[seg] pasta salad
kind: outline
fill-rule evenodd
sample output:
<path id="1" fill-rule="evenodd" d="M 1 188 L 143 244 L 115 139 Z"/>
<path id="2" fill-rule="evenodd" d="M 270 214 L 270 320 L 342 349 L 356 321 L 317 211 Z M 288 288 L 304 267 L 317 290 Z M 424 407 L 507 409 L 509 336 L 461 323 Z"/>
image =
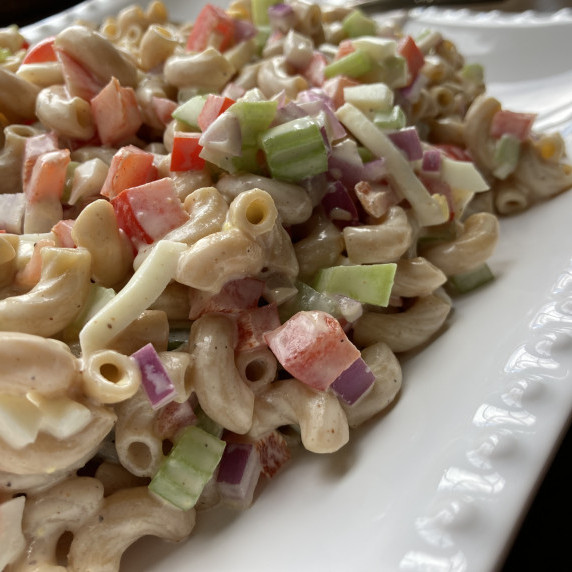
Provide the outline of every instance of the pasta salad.
<path id="1" fill-rule="evenodd" d="M 507 110 L 486 94 L 482 68 L 465 62 L 452 43 L 433 30 L 409 37 L 394 22 L 371 18 L 355 9 L 268 0 L 238 0 L 225 9 L 206 3 L 193 23 L 171 23 L 164 3 L 134 6 L 99 24 L 80 22 L 30 47 L 16 27 L 0 30 L 0 119 L 3 125 L 0 176 L 0 568 L 9 571 L 49 566 L 72 570 L 118 570 L 125 548 L 146 534 L 177 542 L 191 535 L 197 514 L 220 504 L 242 510 L 250 506 L 263 479 L 273 479 L 298 447 L 314 453 L 333 453 L 348 443 L 351 430 L 376 416 L 398 398 L 402 381 L 400 357 L 428 345 L 445 326 L 455 297 L 494 279 L 487 263 L 499 238 L 498 216 L 516 213 L 571 187 L 572 177 L 561 136 L 533 132 L 534 116 Z"/>

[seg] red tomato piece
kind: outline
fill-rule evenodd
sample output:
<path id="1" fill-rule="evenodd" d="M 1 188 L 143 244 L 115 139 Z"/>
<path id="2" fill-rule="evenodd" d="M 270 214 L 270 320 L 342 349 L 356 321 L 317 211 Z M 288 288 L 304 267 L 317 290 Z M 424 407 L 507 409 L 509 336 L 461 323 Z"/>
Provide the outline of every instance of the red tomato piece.
<path id="1" fill-rule="evenodd" d="M 27 201 L 33 203 L 41 201 L 46 199 L 51 200 L 60 200 L 64 189 L 68 165 L 70 161 L 70 153 L 69 149 L 60 149 L 42 154 L 37 159 L 32 170 L 30 178 L 25 191 Z"/>
<path id="2" fill-rule="evenodd" d="M 50 62 L 58 61 L 54 47 L 55 36 L 51 36 L 45 38 L 29 48 L 22 61 L 22 64 L 32 64 Z"/>
<path id="3" fill-rule="evenodd" d="M 201 315 L 208 312 L 227 312 L 232 313 L 250 309 L 256 308 L 261 297 L 265 286 L 264 281 L 251 277 L 246 277 L 227 282 L 217 294 L 211 295 L 205 292 L 197 291 L 192 294 L 190 300 L 190 319 L 196 319 Z"/>
<path id="4" fill-rule="evenodd" d="M 89 101 L 100 92 L 105 85 L 89 71 L 73 58 L 59 48 L 55 48 L 58 61 L 60 61 L 65 84 L 68 92 L 71 97 L 79 97 L 87 101 Z"/>
<path id="5" fill-rule="evenodd" d="M 234 41 L 235 22 L 222 8 L 210 4 L 206 4 L 201 11 L 198 16 L 189 35 L 186 46 L 188 51 L 199 52 L 210 46 L 215 48 L 222 52 L 232 46 Z"/>
<path id="6" fill-rule="evenodd" d="M 171 230 L 186 222 L 188 216 L 175 192 L 172 178 L 165 177 L 136 187 L 129 188 L 124 190 L 111 200 L 119 226 L 127 235 L 136 247 L 151 243 L 161 238 Z"/>
<path id="7" fill-rule="evenodd" d="M 272 303 L 264 306 L 257 307 L 253 309 L 240 311 L 237 317 L 238 342 L 236 348 L 237 351 L 248 350 L 260 347 L 266 345 L 263 337 L 265 333 L 280 327 L 280 320 L 276 304 Z"/>
<path id="8" fill-rule="evenodd" d="M 153 154 L 142 150 L 133 145 L 129 145 L 122 148 L 113 156 L 106 179 L 101 190 L 101 195 L 111 199 L 116 196 L 125 189 L 142 185 L 151 181 L 157 178 L 157 169 L 153 163 L 154 158 Z"/>
<path id="9" fill-rule="evenodd" d="M 339 322 L 329 314 L 319 311 L 301 311 L 290 318 L 280 327 L 263 335 L 269 347 L 283 367 L 293 376 L 300 381 L 317 390 L 326 390 L 342 372 L 346 369 L 360 356 L 360 352 L 347 337 Z"/>
<path id="10" fill-rule="evenodd" d="M 205 165 L 205 160 L 199 156 L 203 148 L 199 143 L 200 133 L 176 131 L 174 134 L 171 156 L 170 171 L 202 170 Z"/>
<path id="11" fill-rule="evenodd" d="M 199 128 L 204 132 L 212 122 L 235 102 L 229 98 L 221 95 L 209 94 L 198 116 L 197 121 Z"/>
<path id="12" fill-rule="evenodd" d="M 102 143 L 112 145 L 117 144 L 135 135 L 142 124 L 142 119 L 134 90 L 130 87 L 122 87 L 116 78 L 112 78 L 108 84 L 94 97 L 90 101 L 92 113 L 99 137 Z"/>
<path id="13" fill-rule="evenodd" d="M 406 60 L 409 72 L 409 86 L 416 77 L 423 66 L 425 61 L 424 55 L 418 47 L 413 38 L 408 35 L 401 40 L 398 45 L 398 53 Z"/>
<path id="14" fill-rule="evenodd" d="M 530 135 L 536 115 L 531 113 L 522 113 L 505 110 L 501 110 L 494 114 L 490 128 L 490 135 L 495 138 L 499 138 L 505 134 L 514 136 L 522 142 L 526 140 Z"/>

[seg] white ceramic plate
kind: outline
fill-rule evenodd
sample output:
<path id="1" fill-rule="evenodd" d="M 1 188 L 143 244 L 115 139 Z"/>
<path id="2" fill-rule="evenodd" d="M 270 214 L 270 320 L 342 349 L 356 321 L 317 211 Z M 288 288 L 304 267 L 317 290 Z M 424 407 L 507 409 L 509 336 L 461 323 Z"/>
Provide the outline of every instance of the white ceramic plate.
<path id="1" fill-rule="evenodd" d="M 354 433 L 350 444 L 331 457 L 301 454 L 275 479 L 267 484 L 252 508 L 242 513 L 217 510 L 199 515 L 197 526 L 189 542 L 174 546 L 147 538 L 129 549 L 124 561 L 126 571 L 195 570 L 268 572 L 342 572 L 411 570 L 436 571 L 492 570 L 501 563 L 530 497 L 568 422 L 572 409 L 572 233 L 570 225 L 572 191 L 519 216 L 501 221 L 501 241 L 490 265 L 497 277 L 493 284 L 458 301 L 447 330 L 435 343 L 404 365 L 404 387 L 397 404 L 381 418 Z M 491 92 L 513 111 L 538 111 L 538 128 L 560 128 L 572 145 L 572 73 L 567 58 L 557 56 L 572 49 L 572 12 L 565 10 L 552 15 L 481 13 L 464 11 L 413 10 L 406 26 L 413 31 L 428 26 L 440 29 L 459 46 L 469 60 L 484 63 Z M 53 32 L 77 16 L 96 20 L 130 3 L 112 0 L 93 0 L 27 31 L 32 39 Z M 200 7 L 186 0 L 167 1 L 174 19 L 193 18 Z"/>

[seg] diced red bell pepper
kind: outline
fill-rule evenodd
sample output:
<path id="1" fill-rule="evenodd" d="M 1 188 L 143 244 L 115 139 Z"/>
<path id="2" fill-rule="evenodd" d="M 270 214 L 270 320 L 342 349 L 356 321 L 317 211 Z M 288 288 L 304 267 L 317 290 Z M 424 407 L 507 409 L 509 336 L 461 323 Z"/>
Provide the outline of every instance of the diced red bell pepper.
<path id="1" fill-rule="evenodd" d="M 266 305 L 254 308 L 255 309 L 241 311 L 237 317 L 237 324 L 238 340 L 236 350 L 240 351 L 254 349 L 266 345 L 263 337 L 265 333 L 274 330 L 280 326 L 280 320 L 276 303 Z"/>
<path id="2" fill-rule="evenodd" d="M 112 78 L 106 86 L 90 101 L 92 113 L 97 130 L 102 143 L 112 145 L 120 143 L 135 135 L 142 124 L 142 119 L 134 90 L 130 87 L 122 87 L 116 78 Z"/>
<path id="3" fill-rule="evenodd" d="M 321 311 L 301 311 L 290 318 L 281 326 L 275 330 L 264 334 L 264 339 L 280 363 L 289 373 L 300 381 L 317 390 L 326 390 L 342 372 L 346 369 L 360 356 L 360 352 L 347 337 L 339 322 L 329 314 Z"/>
<path id="4" fill-rule="evenodd" d="M 179 106 L 176 102 L 167 98 L 161 97 L 153 96 L 151 100 L 151 104 L 154 112 L 158 119 L 162 123 L 166 126 L 172 119 L 172 112 Z"/>
<path id="5" fill-rule="evenodd" d="M 303 70 L 302 74 L 310 83 L 313 87 L 319 87 L 324 84 L 325 78 L 324 70 L 328 63 L 324 55 L 319 52 L 314 52 L 307 67 Z"/>
<path id="6" fill-rule="evenodd" d="M 53 133 L 44 133 L 27 138 L 25 142 L 23 163 L 22 172 L 22 185 L 25 193 L 35 164 L 40 156 L 45 153 L 58 150 L 57 134 Z"/>
<path id="7" fill-rule="evenodd" d="M 337 51 L 335 55 L 335 60 L 340 59 L 354 52 L 355 50 L 352 40 L 348 39 L 344 39 L 339 43 Z"/>
<path id="8" fill-rule="evenodd" d="M 247 277 L 228 281 L 217 294 L 211 295 L 197 291 L 196 296 L 191 297 L 190 304 L 190 319 L 196 319 L 201 315 L 208 312 L 226 312 L 233 313 L 256 308 L 265 286 L 264 281 L 251 277 Z"/>
<path id="9" fill-rule="evenodd" d="M 70 153 L 69 149 L 60 149 L 44 153 L 38 157 L 32 170 L 30 178 L 25 190 L 26 199 L 30 204 L 44 200 L 60 200 L 64 189 L 68 165 L 70 161 Z"/>
<path id="10" fill-rule="evenodd" d="M 201 170 L 205 167 L 205 160 L 200 155 L 203 148 L 199 143 L 200 133 L 176 131 L 173 138 L 173 146 L 171 156 L 170 171 L 178 171 Z"/>
<path id="11" fill-rule="evenodd" d="M 225 96 L 213 94 L 209 94 L 198 116 L 197 121 L 199 128 L 204 132 L 214 120 L 231 106 L 235 101 Z"/>
<path id="12" fill-rule="evenodd" d="M 22 64 L 32 64 L 50 62 L 58 61 L 54 47 L 55 36 L 51 36 L 45 38 L 29 48 L 26 53 L 22 61 Z"/>
<path id="13" fill-rule="evenodd" d="M 179 226 L 188 220 L 188 215 L 175 192 L 174 184 L 171 178 L 165 177 L 140 186 L 129 188 L 124 190 L 111 200 L 119 226 L 129 237 L 136 248 L 160 239 L 171 230 Z"/>
<path id="14" fill-rule="evenodd" d="M 340 107 L 345 102 L 344 95 L 344 88 L 346 87 L 359 85 L 360 83 L 344 75 L 340 75 L 324 81 L 323 88 L 324 92 L 330 97 L 336 109 Z"/>
<path id="15" fill-rule="evenodd" d="M 233 45 L 235 28 L 234 20 L 221 8 L 210 4 L 206 4 L 201 11 L 196 19 L 187 41 L 187 51 L 199 52 L 210 46 L 217 48 L 221 53 Z"/>
<path id="16" fill-rule="evenodd" d="M 410 85 L 417 76 L 425 62 L 424 54 L 421 51 L 411 36 L 407 35 L 399 42 L 397 50 L 399 54 L 406 60 L 409 72 L 409 81 L 408 85 Z"/>
<path id="17" fill-rule="evenodd" d="M 468 151 L 456 145 L 452 144 L 434 144 L 433 146 L 439 150 L 447 157 L 455 160 L 462 161 L 473 161 Z"/>
<path id="18" fill-rule="evenodd" d="M 188 400 L 181 403 L 174 401 L 168 403 L 158 410 L 154 426 L 160 438 L 165 439 L 175 440 L 177 436 L 184 427 L 197 424 L 197 417 L 193 410 L 190 401 Z"/>
<path id="19" fill-rule="evenodd" d="M 490 135 L 495 138 L 500 138 L 503 134 L 512 135 L 522 142 L 526 140 L 530 135 L 536 115 L 531 113 L 522 113 L 505 110 L 501 110 L 494 114 L 492 120 L 490 128 Z"/>
<path id="20" fill-rule="evenodd" d="M 101 195 L 111 199 L 116 196 L 125 189 L 142 185 L 156 179 L 158 171 L 153 162 L 154 158 L 153 154 L 145 151 L 133 145 L 128 145 L 123 147 L 116 152 L 112 159 L 107 176 L 101 190 Z"/>

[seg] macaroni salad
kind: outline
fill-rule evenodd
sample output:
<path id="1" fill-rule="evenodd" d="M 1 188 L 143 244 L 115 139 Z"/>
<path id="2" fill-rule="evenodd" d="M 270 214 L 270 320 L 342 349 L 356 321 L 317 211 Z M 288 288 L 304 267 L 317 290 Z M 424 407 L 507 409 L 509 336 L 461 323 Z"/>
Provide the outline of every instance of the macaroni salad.
<path id="1" fill-rule="evenodd" d="M 172 23 L 162 1 L 130 7 L 101 23 L 79 22 L 32 46 L 15 26 L 0 31 L 0 393 L 0 570 L 116 571 L 126 548 L 146 534 L 178 542 L 190 536 L 198 513 L 220 504 L 243 510 L 251 505 L 261 480 L 274 478 L 298 446 L 314 453 L 334 453 L 349 441 L 351 429 L 374 417 L 399 397 L 402 379 L 399 355 L 423 348 L 440 334 L 456 297 L 494 279 L 487 262 L 499 238 L 498 216 L 519 212 L 572 186 L 572 174 L 561 135 L 533 132 L 534 115 L 506 110 L 486 92 L 481 66 L 466 63 L 454 45 L 435 30 L 411 38 L 390 21 L 369 17 L 358 10 L 297 1 L 235 0 L 226 10 L 206 3 L 193 23 Z"/>

